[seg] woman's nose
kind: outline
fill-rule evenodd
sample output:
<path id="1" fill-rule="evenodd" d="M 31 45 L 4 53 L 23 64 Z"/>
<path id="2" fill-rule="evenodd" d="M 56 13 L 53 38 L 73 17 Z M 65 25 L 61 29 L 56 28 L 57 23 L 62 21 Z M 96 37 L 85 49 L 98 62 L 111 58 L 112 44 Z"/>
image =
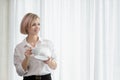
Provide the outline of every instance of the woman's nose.
<path id="1" fill-rule="evenodd" d="M 36 28 L 39 28 L 41 26 L 38 24 L 37 23 Z"/>

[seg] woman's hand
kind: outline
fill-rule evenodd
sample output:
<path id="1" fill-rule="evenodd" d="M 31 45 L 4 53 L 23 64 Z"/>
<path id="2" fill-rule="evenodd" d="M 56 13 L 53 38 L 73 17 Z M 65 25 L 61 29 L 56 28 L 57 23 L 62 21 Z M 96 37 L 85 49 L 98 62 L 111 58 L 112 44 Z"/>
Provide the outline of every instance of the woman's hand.
<path id="1" fill-rule="evenodd" d="M 25 58 L 22 63 L 22 66 L 25 71 L 27 70 L 30 58 L 31 54 L 32 54 L 31 50 L 33 49 L 30 48 L 26 50 L 25 53 Z"/>
<path id="2" fill-rule="evenodd" d="M 47 58 L 49 59 L 43 62 L 49 65 L 48 66 L 52 69 L 56 69 L 57 65 L 56 61 L 52 58 L 50 57 Z"/>
<path id="3" fill-rule="evenodd" d="M 25 56 L 26 58 L 30 58 L 30 57 L 32 53 L 31 51 L 33 50 L 30 48 L 25 51 Z"/>
<path id="4" fill-rule="evenodd" d="M 52 58 L 48 57 L 48 60 L 44 61 L 44 63 L 48 64 L 48 62 L 49 64 Z"/>

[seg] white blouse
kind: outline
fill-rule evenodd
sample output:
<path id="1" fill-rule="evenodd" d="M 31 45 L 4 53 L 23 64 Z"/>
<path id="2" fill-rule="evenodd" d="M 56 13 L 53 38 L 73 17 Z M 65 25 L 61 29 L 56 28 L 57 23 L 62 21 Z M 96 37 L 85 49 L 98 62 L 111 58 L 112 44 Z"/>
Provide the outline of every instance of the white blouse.
<path id="1" fill-rule="evenodd" d="M 23 61 L 25 57 L 24 53 L 25 55 L 26 47 L 25 49 L 26 45 L 28 47 L 32 47 L 26 40 L 25 38 L 21 43 L 16 46 L 14 53 L 14 64 L 16 68 L 16 70 L 18 74 L 18 75 L 23 76 L 38 75 L 44 75 L 50 73 L 54 72 L 53 71 L 47 64 L 40 60 L 35 58 L 33 54 L 31 56 L 30 61 L 28 67 L 28 68 L 25 72 L 22 66 L 22 61 Z M 54 52 L 53 43 L 52 45 L 51 41 L 47 40 L 45 41 L 48 41 L 50 43 L 52 51 L 51 57 L 55 60 L 56 60 L 56 56 Z M 41 45 L 42 42 L 46 40 L 40 40 L 39 40 L 34 48 L 39 47 L 37 46 Z"/>

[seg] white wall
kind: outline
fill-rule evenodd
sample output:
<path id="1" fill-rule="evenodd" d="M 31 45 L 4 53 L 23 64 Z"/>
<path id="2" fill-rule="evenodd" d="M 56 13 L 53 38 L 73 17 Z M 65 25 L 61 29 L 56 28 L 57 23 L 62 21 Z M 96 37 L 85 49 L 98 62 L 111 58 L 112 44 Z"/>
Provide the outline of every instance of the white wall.
<path id="1" fill-rule="evenodd" d="M 8 72 L 7 72 L 8 70 L 7 65 L 8 67 L 7 60 L 6 58 L 10 57 L 8 55 L 8 34 L 7 36 L 8 32 L 8 0 L 0 0 L 0 80 L 8 80 L 7 77 L 8 79 L 7 75 L 8 77 Z"/>

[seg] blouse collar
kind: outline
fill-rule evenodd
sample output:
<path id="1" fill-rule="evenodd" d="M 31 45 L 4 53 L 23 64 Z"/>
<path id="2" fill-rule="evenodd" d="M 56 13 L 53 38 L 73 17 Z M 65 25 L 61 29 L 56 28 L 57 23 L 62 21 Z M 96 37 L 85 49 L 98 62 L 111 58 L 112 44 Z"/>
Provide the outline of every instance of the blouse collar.
<path id="1" fill-rule="evenodd" d="M 43 39 L 39 37 L 37 42 L 35 46 L 36 47 L 33 47 L 28 43 L 26 38 L 24 39 L 24 43 L 25 43 L 24 47 L 33 48 L 37 47 L 37 45 L 41 43 L 43 40 Z"/>

